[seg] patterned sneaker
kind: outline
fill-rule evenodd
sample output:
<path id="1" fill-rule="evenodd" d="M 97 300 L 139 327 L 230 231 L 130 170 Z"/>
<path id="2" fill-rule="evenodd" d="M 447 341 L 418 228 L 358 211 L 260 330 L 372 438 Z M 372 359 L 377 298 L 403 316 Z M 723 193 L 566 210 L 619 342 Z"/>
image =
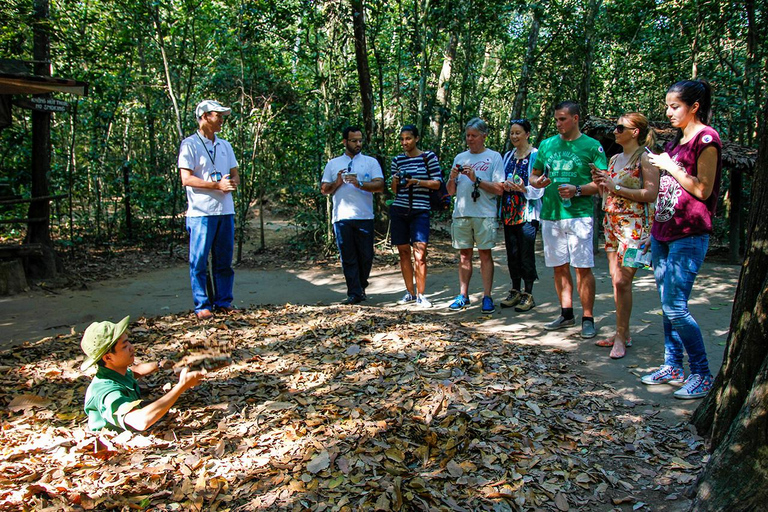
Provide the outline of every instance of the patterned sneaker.
<path id="1" fill-rule="evenodd" d="M 533 295 L 528 293 L 523 292 L 521 295 L 521 299 L 519 303 L 514 310 L 517 312 L 526 312 L 530 310 L 536 306 L 535 301 Z"/>
<path id="2" fill-rule="evenodd" d="M 460 294 L 456 298 L 453 303 L 448 308 L 454 311 L 458 311 L 463 309 L 470 304 L 469 298 L 465 296 Z"/>
<path id="3" fill-rule="evenodd" d="M 549 323 L 544 325 L 544 329 L 549 331 L 556 330 L 566 327 L 575 326 L 575 321 L 574 317 L 566 320 L 562 315 L 555 320 Z"/>
<path id="4" fill-rule="evenodd" d="M 402 299 L 398 300 L 396 304 L 401 305 L 412 303 L 417 301 L 417 297 L 409 292 L 406 292 Z"/>
<path id="5" fill-rule="evenodd" d="M 652 373 L 641 377 L 641 383 L 648 385 L 654 385 L 670 383 L 679 384 L 684 382 L 684 369 L 667 365 L 662 365 L 659 369 Z"/>
<path id="6" fill-rule="evenodd" d="M 500 302 L 502 308 L 507 308 L 516 306 L 520 303 L 523 295 L 520 291 L 515 289 L 511 289 L 508 295 L 505 299 Z"/>
<path id="7" fill-rule="evenodd" d="M 681 388 L 673 393 L 674 397 L 680 399 L 695 399 L 704 397 L 712 388 L 714 379 L 713 379 L 712 375 L 690 374 Z"/>
<path id="8" fill-rule="evenodd" d="M 431 308 L 432 306 L 431 302 L 423 295 L 419 294 L 417 297 L 416 301 L 416 305 L 418 308 L 425 309 Z"/>
<path id="9" fill-rule="evenodd" d="M 495 312 L 495 306 L 491 297 L 489 296 L 484 296 L 482 301 L 482 305 L 481 312 L 484 314 L 491 314 Z"/>

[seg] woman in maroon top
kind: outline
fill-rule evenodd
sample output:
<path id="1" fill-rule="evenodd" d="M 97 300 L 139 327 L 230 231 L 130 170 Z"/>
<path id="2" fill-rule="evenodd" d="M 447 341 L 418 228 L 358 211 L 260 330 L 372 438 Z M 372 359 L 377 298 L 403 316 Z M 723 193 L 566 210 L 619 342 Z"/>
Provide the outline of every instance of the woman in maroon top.
<path id="1" fill-rule="evenodd" d="M 660 182 L 655 216 L 651 232 L 651 244 L 654 273 L 662 305 L 665 346 L 665 362 L 657 371 L 642 377 L 641 381 L 648 385 L 683 382 L 684 376 L 683 364 L 684 352 L 688 353 L 690 372 L 681 389 L 674 393 L 675 398 L 692 399 L 705 396 L 712 386 L 713 378 L 710 372 L 701 330 L 688 309 L 688 301 L 694 282 L 707 250 L 720 187 L 722 146 L 718 133 L 709 126 L 711 115 L 711 87 L 706 81 L 680 81 L 669 88 L 666 97 L 666 114 L 678 132 L 674 140 L 667 144 L 662 155 L 649 155 L 649 162 L 660 169 Z"/>

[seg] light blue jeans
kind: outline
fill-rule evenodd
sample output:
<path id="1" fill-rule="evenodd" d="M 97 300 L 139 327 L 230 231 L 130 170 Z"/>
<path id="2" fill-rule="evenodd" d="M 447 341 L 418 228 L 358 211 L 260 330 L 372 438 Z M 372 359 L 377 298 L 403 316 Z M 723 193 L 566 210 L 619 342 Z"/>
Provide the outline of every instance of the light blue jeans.
<path id="1" fill-rule="evenodd" d="M 662 306 L 665 349 L 665 364 L 674 367 L 683 368 L 684 350 L 688 355 L 691 374 L 710 375 L 706 352 L 701 331 L 697 323 L 690 313 L 688 307 L 688 302 L 696 276 L 702 264 L 708 248 L 709 235 L 695 235 L 669 242 L 661 242 L 651 237 L 654 274 Z"/>
<path id="2" fill-rule="evenodd" d="M 210 310 L 214 307 L 230 307 L 233 299 L 234 271 L 232 267 L 232 263 L 234 248 L 234 215 L 216 215 L 214 216 L 186 217 L 186 226 L 190 238 L 189 253 L 191 285 L 196 313 L 202 310 Z M 215 294 L 213 298 L 208 297 L 207 288 L 207 264 L 209 252 L 212 256 L 212 277 Z"/>

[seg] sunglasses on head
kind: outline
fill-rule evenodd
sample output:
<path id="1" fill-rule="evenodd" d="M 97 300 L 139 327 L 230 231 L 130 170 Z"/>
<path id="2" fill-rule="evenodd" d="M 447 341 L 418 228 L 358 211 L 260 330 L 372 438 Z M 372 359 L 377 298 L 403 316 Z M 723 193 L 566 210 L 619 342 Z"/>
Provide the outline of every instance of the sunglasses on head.
<path id="1" fill-rule="evenodd" d="M 624 131 L 628 129 L 630 130 L 634 129 L 633 127 L 629 127 L 619 124 L 618 123 L 615 127 L 615 131 L 620 134 L 624 132 Z"/>

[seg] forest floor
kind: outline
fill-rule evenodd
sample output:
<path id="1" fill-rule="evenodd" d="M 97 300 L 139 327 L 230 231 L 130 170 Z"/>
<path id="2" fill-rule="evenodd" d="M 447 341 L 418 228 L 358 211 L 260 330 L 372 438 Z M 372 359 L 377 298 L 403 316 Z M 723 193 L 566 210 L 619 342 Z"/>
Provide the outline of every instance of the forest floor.
<path id="1" fill-rule="evenodd" d="M 284 245 L 292 232 L 286 222 L 272 219 L 266 233 L 268 252 L 245 247 L 246 263 L 236 270 L 236 302 L 242 312 L 202 323 L 192 318 L 187 269 L 182 254 L 171 257 L 144 252 L 84 262 L 69 288 L 42 287 L 1 301 L 0 344 L 1 421 L 0 510 L 78 509 L 227 510 L 687 510 L 685 493 L 708 458 L 703 442 L 685 422 L 700 401 L 674 401 L 671 386 L 644 387 L 637 377 L 659 365 L 663 354 L 661 317 L 652 274 L 641 271 L 635 280 L 632 345 L 624 359 L 615 361 L 574 329 L 551 333 L 541 326 L 559 313 L 550 271 L 538 256 L 537 308 L 526 314 L 500 309 L 491 316 L 479 315 L 479 269 L 472 280 L 472 307 L 452 314 L 445 307 L 457 293 L 456 256 L 445 237 L 436 236 L 431 245 L 428 295 L 436 307 L 423 311 L 394 304 L 404 293 L 395 251 L 380 246 L 368 292 L 370 300 L 359 306 L 338 306 L 346 287 L 336 258 L 296 259 Z M 131 333 L 141 360 L 168 358 L 178 367 L 189 364 L 210 367 L 205 383 L 183 396 L 177 407 L 145 436 L 87 433 L 81 403 L 89 379 L 79 371 L 81 331 L 92 321 L 132 315 Z M 689 306 L 703 329 L 713 374 L 720 368 L 739 267 L 705 263 Z M 610 335 L 615 310 L 603 252 L 596 256 L 598 337 Z M 496 250 L 495 300 L 503 299 L 509 286 L 502 243 Z M 169 371 L 151 377 L 145 385 L 153 397 L 175 378 Z"/>

